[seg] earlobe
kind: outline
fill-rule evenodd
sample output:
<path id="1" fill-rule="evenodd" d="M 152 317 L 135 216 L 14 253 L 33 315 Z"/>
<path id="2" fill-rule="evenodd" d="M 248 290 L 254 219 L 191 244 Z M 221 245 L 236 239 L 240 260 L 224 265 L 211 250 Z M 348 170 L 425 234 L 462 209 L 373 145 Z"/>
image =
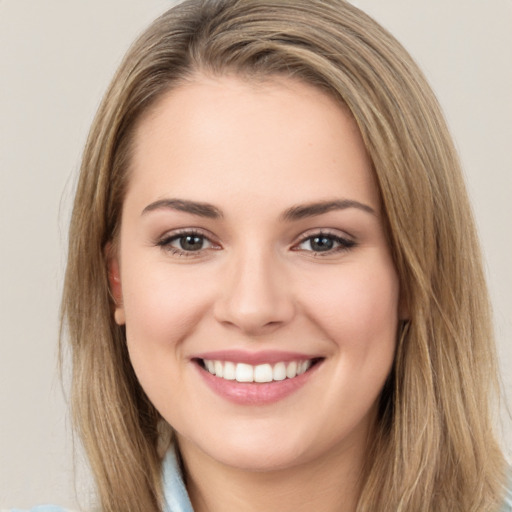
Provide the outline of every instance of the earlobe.
<path id="1" fill-rule="evenodd" d="M 109 289 L 113 302 L 114 310 L 113 310 L 115 322 L 119 325 L 125 325 L 125 317 L 123 301 L 121 280 L 118 257 L 112 254 L 113 250 L 112 245 L 108 244 L 105 251 L 107 258 L 107 267 L 108 273 Z"/>
<path id="2" fill-rule="evenodd" d="M 121 306 L 116 306 L 114 313 L 114 319 L 117 325 L 121 326 L 126 324 L 125 323 L 124 308 Z"/>

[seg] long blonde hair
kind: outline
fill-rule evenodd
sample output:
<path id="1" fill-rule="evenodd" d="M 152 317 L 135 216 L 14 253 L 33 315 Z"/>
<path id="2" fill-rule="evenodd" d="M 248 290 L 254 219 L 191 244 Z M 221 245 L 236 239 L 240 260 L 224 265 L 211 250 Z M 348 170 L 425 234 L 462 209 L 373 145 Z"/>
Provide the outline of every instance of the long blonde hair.
<path id="1" fill-rule="evenodd" d="M 475 229 L 457 157 L 440 108 L 424 77 L 403 47 L 372 19 L 344 0 L 188 0 L 158 18 L 129 50 L 99 108 L 85 149 L 70 228 L 68 261 L 62 305 L 62 321 L 67 330 L 73 354 L 73 414 L 94 472 L 103 511 L 147 512 L 161 510 L 160 459 L 158 449 L 160 416 L 139 386 L 127 354 L 124 331 L 113 320 L 105 251 L 108 243 L 116 239 L 130 159 L 131 138 L 140 116 L 168 91 L 200 72 L 215 75 L 234 73 L 249 80 L 276 75 L 293 77 L 322 89 L 348 107 L 358 125 L 372 162 L 382 200 L 388 238 L 399 276 L 403 303 L 407 305 L 409 319 L 398 344 L 394 367 L 382 394 L 377 433 L 369 451 L 364 482 L 357 510 L 388 512 L 495 512 L 503 495 L 505 461 L 493 434 L 492 413 L 497 390 L 497 371 L 489 306 Z"/>

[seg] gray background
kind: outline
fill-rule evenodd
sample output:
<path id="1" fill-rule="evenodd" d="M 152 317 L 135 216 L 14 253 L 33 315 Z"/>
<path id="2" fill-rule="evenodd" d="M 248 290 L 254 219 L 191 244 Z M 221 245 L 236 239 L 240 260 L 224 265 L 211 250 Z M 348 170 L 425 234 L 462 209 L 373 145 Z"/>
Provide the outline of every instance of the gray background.
<path id="1" fill-rule="evenodd" d="M 55 367 L 59 298 L 65 261 L 66 232 L 73 190 L 81 152 L 89 126 L 101 96 L 113 72 L 131 41 L 155 16 L 174 3 L 169 0 L 0 0 L 0 425 L 0 507 L 27 507 L 44 501 L 77 508 L 73 475 L 72 443 L 65 396 Z M 354 3 L 374 16 L 403 42 L 425 71 L 442 104 L 462 158 L 480 232 L 494 307 L 504 388 L 510 402 L 512 395 L 512 134 L 512 0 L 359 0 Z M 88 501 L 86 469 L 80 455 L 76 461 L 79 482 L 76 490 L 85 506 Z M 512 446 L 512 431 L 509 418 L 502 420 L 507 447 Z"/>

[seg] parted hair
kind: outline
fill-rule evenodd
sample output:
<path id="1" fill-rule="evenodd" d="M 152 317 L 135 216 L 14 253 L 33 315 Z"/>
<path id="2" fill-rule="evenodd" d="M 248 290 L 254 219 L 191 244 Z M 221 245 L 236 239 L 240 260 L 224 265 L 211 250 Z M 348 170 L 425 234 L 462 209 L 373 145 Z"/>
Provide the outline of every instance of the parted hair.
<path id="1" fill-rule="evenodd" d="M 91 463 L 103 512 L 152 512 L 161 510 L 161 446 L 166 424 L 141 389 L 128 358 L 124 329 L 114 323 L 107 265 L 107 248 L 118 236 L 124 194 L 128 181 L 133 134 L 144 113 L 172 89 L 203 76 L 235 75 L 247 81 L 286 76 L 318 87 L 350 111 L 362 134 L 380 194 L 386 231 L 400 282 L 401 297 L 409 316 L 398 337 L 394 366 L 381 395 L 375 438 L 370 441 L 357 511 L 402 512 L 496 512 L 504 493 L 505 463 L 492 426 L 499 389 L 490 311 L 477 236 L 456 152 L 436 98 L 416 64 L 394 37 L 363 12 L 343 0 L 186 0 L 154 21 L 128 51 L 99 108 L 84 151 L 69 233 L 69 252 L 62 303 L 62 343 L 68 342 L 72 353 L 72 405 L 74 421 Z"/>

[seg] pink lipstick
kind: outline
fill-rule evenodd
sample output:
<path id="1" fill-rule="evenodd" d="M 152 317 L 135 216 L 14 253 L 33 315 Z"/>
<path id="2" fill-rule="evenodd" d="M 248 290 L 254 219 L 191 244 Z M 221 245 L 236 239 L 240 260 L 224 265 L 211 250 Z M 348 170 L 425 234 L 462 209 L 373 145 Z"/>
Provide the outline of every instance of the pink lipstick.
<path id="1" fill-rule="evenodd" d="M 321 364 L 324 358 L 297 353 L 269 351 L 254 353 L 232 350 L 226 351 L 210 352 L 196 355 L 192 359 L 205 382 L 215 393 L 232 402 L 242 405 L 262 405 L 274 403 L 285 398 L 305 385 Z"/>

